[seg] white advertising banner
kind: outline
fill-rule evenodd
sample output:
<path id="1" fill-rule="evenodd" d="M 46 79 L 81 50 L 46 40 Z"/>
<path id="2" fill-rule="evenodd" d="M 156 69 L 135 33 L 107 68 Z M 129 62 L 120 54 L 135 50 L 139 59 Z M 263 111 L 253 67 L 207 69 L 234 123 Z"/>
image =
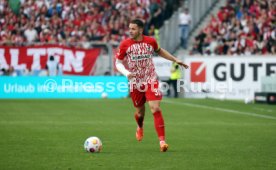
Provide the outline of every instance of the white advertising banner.
<path id="1" fill-rule="evenodd" d="M 171 73 L 170 73 L 172 62 L 161 57 L 154 57 L 153 60 L 157 74 L 160 77 L 170 77 Z"/>
<path id="2" fill-rule="evenodd" d="M 184 83 L 185 97 L 196 97 L 194 98 L 205 97 L 227 99 L 253 99 L 254 95 L 254 92 L 258 92 L 261 91 L 261 78 L 264 76 L 276 76 L 276 56 L 263 56 L 259 57 L 255 56 L 249 57 L 218 56 L 216 57 L 191 57 L 185 58 L 185 63 L 189 65 L 191 68 L 185 71 L 185 77 L 182 83 L 180 81 L 180 85 Z"/>

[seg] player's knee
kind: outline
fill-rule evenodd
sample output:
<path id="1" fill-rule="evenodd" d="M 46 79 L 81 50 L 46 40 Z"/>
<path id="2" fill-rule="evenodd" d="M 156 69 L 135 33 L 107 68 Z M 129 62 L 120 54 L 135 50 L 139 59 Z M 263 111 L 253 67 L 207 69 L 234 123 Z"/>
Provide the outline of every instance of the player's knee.
<path id="1" fill-rule="evenodd" d="M 145 113 L 145 107 L 139 107 L 141 108 L 136 108 L 136 112 L 139 116 L 143 116 Z"/>
<path id="2" fill-rule="evenodd" d="M 161 111 L 160 107 L 158 105 L 154 105 L 150 107 L 152 113 L 159 112 Z"/>
<path id="3" fill-rule="evenodd" d="M 143 116 L 144 115 L 144 111 L 142 110 L 138 110 L 140 111 L 137 111 L 138 116 Z"/>

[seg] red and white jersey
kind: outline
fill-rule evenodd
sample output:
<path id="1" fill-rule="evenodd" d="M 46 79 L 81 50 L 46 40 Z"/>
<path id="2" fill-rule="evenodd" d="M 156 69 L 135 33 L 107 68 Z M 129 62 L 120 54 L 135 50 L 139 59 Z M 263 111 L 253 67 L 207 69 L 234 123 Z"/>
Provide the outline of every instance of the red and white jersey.
<path id="1" fill-rule="evenodd" d="M 126 59 L 128 67 L 130 72 L 135 74 L 136 78 L 131 82 L 135 84 L 145 83 L 149 83 L 153 82 L 157 80 L 157 75 L 155 71 L 155 69 L 152 58 L 155 51 L 156 52 L 160 50 L 160 49 L 155 39 L 151 37 L 147 36 L 143 36 L 143 37 L 142 41 L 136 41 L 130 38 L 127 39 L 121 42 L 117 53 L 116 56 L 117 59 L 122 60 Z"/>

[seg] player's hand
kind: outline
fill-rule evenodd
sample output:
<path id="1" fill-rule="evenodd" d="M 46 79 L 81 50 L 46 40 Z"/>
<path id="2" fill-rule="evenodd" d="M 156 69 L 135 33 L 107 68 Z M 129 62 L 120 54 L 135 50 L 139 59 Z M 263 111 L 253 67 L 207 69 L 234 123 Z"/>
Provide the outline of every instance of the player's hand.
<path id="1" fill-rule="evenodd" d="M 179 60 L 177 60 L 176 63 L 181 66 L 185 68 L 186 69 L 188 69 L 190 67 L 181 61 Z"/>
<path id="2" fill-rule="evenodd" d="M 127 78 L 130 80 L 135 77 L 135 74 L 131 73 L 127 75 Z"/>

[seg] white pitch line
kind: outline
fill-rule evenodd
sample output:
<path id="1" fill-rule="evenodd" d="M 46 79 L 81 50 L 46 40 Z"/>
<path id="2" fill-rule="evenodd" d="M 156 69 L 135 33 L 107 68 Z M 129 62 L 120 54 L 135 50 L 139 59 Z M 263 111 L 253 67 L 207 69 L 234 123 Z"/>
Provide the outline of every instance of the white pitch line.
<path id="1" fill-rule="evenodd" d="M 274 112 L 272 110 L 268 109 L 266 109 L 254 107 L 253 109 L 256 110 L 270 112 Z"/>
<path id="2" fill-rule="evenodd" d="M 246 112 L 240 111 L 229 109 L 221 108 L 217 107 L 213 107 L 202 105 L 190 103 L 184 102 L 186 103 L 175 102 L 164 100 L 162 101 L 165 103 L 181 105 L 184 105 L 192 107 L 202 108 L 207 109 L 219 111 L 231 113 L 235 114 L 246 115 L 256 117 L 268 119 L 271 119 L 276 120 L 276 117 L 265 115 L 263 115 L 251 112 Z"/>

